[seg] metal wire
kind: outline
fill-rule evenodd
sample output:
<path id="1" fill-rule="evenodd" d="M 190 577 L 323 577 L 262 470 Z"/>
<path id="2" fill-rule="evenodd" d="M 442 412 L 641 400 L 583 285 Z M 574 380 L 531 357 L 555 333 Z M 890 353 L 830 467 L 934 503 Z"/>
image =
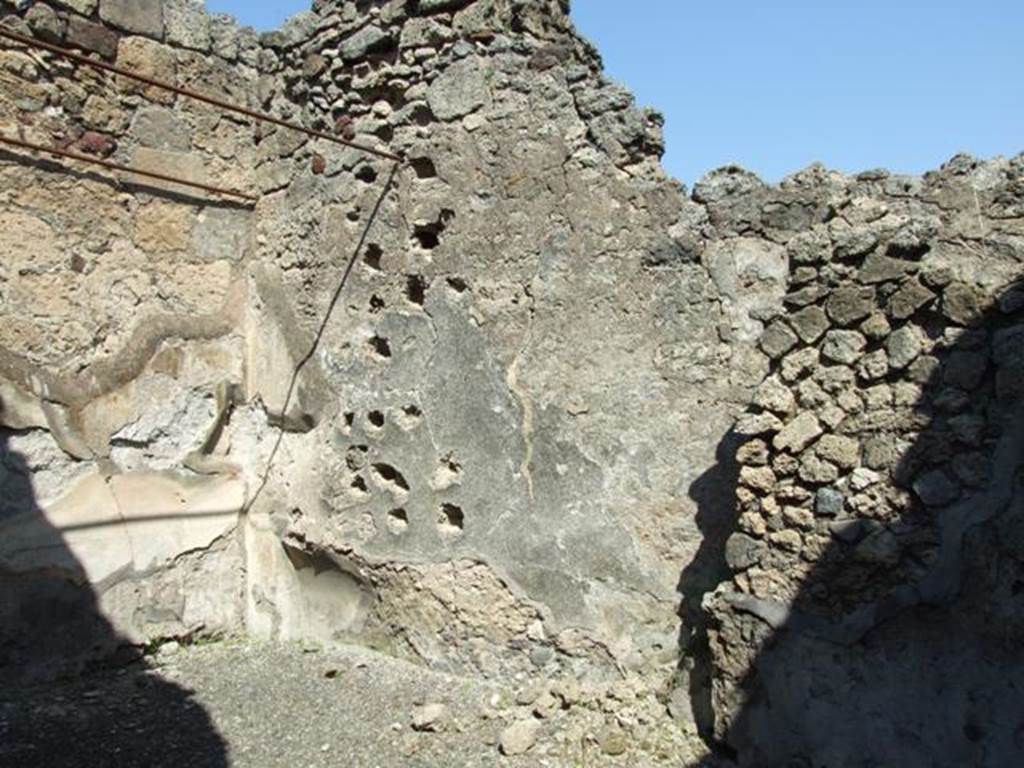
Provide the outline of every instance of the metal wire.
<path id="1" fill-rule="evenodd" d="M 257 199 L 252 196 L 237 190 L 213 186 L 198 182 L 187 181 L 154 171 L 148 171 L 53 147 L 47 147 L 16 139 L 0 136 L 0 144 L 7 145 L 30 151 L 45 153 L 78 161 L 101 166 L 108 169 L 125 172 L 202 190 L 210 193 L 238 198 L 254 205 Z"/>
<path id="2" fill-rule="evenodd" d="M 110 72 L 161 89 L 257 120 L 304 133 L 304 134 L 345 146 L 399 163 L 403 162 L 403 158 L 396 154 L 344 139 L 319 131 L 313 130 L 297 124 L 224 101 L 202 93 L 181 87 L 73 52 L 65 48 L 16 33 L 0 23 L 0 36 L 28 47 L 44 50 L 69 60 L 101 70 Z"/>

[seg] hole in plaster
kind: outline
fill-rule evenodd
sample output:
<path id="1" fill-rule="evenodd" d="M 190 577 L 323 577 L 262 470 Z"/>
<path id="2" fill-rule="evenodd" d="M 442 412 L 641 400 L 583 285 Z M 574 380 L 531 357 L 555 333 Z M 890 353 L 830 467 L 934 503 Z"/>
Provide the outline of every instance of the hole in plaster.
<path id="1" fill-rule="evenodd" d="M 407 275 L 406 296 L 411 303 L 419 306 L 423 306 L 425 302 L 425 293 L 427 288 L 427 284 L 424 278 L 419 275 Z"/>
<path id="2" fill-rule="evenodd" d="M 358 222 L 360 217 L 360 209 L 357 207 L 349 211 L 346 215 L 347 219 L 352 222 Z"/>
<path id="3" fill-rule="evenodd" d="M 443 503 L 440 509 L 437 522 L 439 531 L 443 535 L 451 536 L 461 534 L 464 528 L 464 513 L 460 506 L 448 503 Z"/>
<path id="4" fill-rule="evenodd" d="M 343 416 L 342 422 L 338 430 L 339 433 L 344 436 L 349 436 L 354 422 L 354 414 L 346 412 Z"/>
<path id="5" fill-rule="evenodd" d="M 378 244 L 372 243 L 367 246 L 363 261 L 370 268 L 378 271 L 382 271 L 381 261 L 383 254 L 382 248 Z"/>
<path id="6" fill-rule="evenodd" d="M 433 489 L 438 491 L 447 489 L 460 483 L 461 465 L 454 460 L 453 456 L 450 454 L 440 459 L 440 464 L 435 472 L 430 484 Z"/>
<path id="7" fill-rule="evenodd" d="M 387 519 L 387 524 L 389 529 L 393 534 L 397 535 L 405 531 L 408 527 L 408 515 L 405 509 L 401 508 L 396 508 L 388 512 Z"/>
<path id="8" fill-rule="evenodd" d="M 371 313 L 378 313 L 386 307 L 386 303 L 382 298 L 375 294 L 370 296 L 369 304 Z"/>
<path id="9" fill-rule="evenodd" d="M 375 182 L 378 176 L 377 171 L 370 165 L 363 165 L 355 174 L 356 178 L 361 181 L 369 184 Z"/>
<path id="10" fill-rule="evenodd" d="M 366 481 L 362 476 L 357 475 L 351 483 L 351 489 L 359 496 L 369 496 L 370 494 Z"/>
<path id="11" fill-rule="evenodd" d="M 392 354 L 388 340 L 385 338 L 375 335 L 368 342 L 373 354 L 382 358 L 390 358 Z"/>
<path id="12" fill-rule="evenodd" d="M 346 463 L 350 470 L 357 471 L 365 465 L 365 458 L 368 451 L 368 446 L 359 445 L 350 447 L 346 454 Z"/>
<path id="13" fill-rule="evenodd" d="M 408 405 L 401 409 L 396 418 L 396 422 L 403 431 L 410 431 L 418 426 L 422 416 L 420 409 L 414 405 Z"/>
<path id="14" fill-rule="evenodd" d="M 370 412 L 366 415 L 368 420 L 375 428 L 382 428 L 385 423 L 385 419 L 384 415 L 381 411 L 375 410 Z"/>
<path id="15" fill-rule="evenodd" d="M 337 105 L 331 109 L 332 122 L 329 126 L 325 125 L 320 129 L 326 132 L 332 131 L 346 139 L 354 138 L 354 131 L 352 127 L 352 118 L 350 114 L 350 107 L 343 105 L 341 106 Z M 350 79 L 345 77 L 345 73 L 341 72 L 336 74 L 339 79 L 337 84 L 343 88 L 349 88 L 351 84 Z M 326 122 L 323 118 L 317 121 L 321 123 Z"/>
<path id="16" fill-rule="evenodd" d="M 442 209 L 437 220 L 433 222 L 414 224 L 413 236 L 423 250 L 431 250 L 437 247 L 440 243 L 440 238 L 449 223 L 455 216 L 455 212 L 450 209 Z"/>
<path id="17" fill-rule="evenodd" d="M 409 486 L 403 475 L 394 467 L 385 463 L 378 463 L 373 465 L 373 469 L 377 480 L 380 484 L 392 490 L 397 489 L 403 492 L 409 492 Z"/>
<path id="18" fill-rule="evenodd" d="M 394 112 L 400 109 L 406 104 L 404 88 L 395 83 L 378 83 L 360 89 L 360 95 L 365 103 L 387 102 Z"/>
<path id="19" fill-rule="evenodd" d="M 412 123 L 420 127 L 425 127 L 431 125 L 434 120 L 433 114 L 429 107 L 425 104 L 416 104 L 411 110 L 409 115 Z"/>
<path id="20" fill-rule="evenodd" d="M 466 281 L 458 277 L 447 277 L 447 283 L 451 289 L 457 293 L 463 293 L 468 289 L 468 285 Z"/>
<path id="21" fill-rule="evenodd" d="M 440 242 L 440 235 L 441 229 L 435 224 L 429 224 L 425 225 L 416 225 L 414 232 L 414 237 L 417 241 L 422 249 L 431 250 L 437 247 Z"/>
<path id="22" fill-rule="evenodd" d="M 398 63 L 400 56 L 400 51 L 397 45 L 393 44 L 371 55 L 372 59 L 376 65 L 393 66 Z"/>
<path id="23" fill-rule="evenodd" d="M 435 178 L 437 175 L 436 167 L 431 159 L 427 157 L 411 158 L 409 162 L 418 179 L 426 179 Z"/>
<path id="24" fill-rule="evenodd" d="M 887 255 L 894 258 L 915 261 L 919 261 L 930 252 L 931 246 L 926 243 L 920 243 L 913 245 L 901 245 L 894 243 L 890 243 L 887 248 Z"/>

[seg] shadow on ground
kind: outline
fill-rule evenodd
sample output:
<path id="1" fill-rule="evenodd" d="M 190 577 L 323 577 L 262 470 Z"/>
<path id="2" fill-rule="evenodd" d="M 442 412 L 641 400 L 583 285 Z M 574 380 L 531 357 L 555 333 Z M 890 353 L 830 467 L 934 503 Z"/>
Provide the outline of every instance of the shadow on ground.
<path id="1" fill-rule="evenodd" d="M 13 572 L 0 565 L 0 765 L 57 768 L 113 768 L 145 766 L 197 766 L 212 768 L 227 765 L 226 749 L 209 716 L 184 689 L 148 670 L 137 649 L 118 634 L 103 616 L 83 568 L 58 531 L 48 523 L 33 490 L 31 469 L 25 457 L 10 446 L 11 431 L 0 427 L 0 537 L 15 526 L 34 525 L 39 546 L 48 550 L 48 562 L 61 565 Z M 112 667 L 121 678 L 120 685 L 93 685 L 92 676 L 109 677 Z"/>

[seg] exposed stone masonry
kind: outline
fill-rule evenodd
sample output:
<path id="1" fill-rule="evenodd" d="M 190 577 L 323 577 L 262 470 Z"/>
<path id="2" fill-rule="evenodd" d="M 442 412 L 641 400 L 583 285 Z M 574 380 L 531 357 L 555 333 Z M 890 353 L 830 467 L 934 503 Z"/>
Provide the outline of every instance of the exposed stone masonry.
<path id="1" fill-rule="evenodd" d="M 986 232 L 981 238 L 1004 243 L 1009 253 L 988 259 L 984 273 L 956 271 L 949 258 L 959 250 L 961 264 L 978 258 L 970 252 L 973 232 L 948 232 L 939 204 L 931 209 L 925 203 L 940 196 L 973 196 L 965 178 L 976 168 L 954 165 L 926 179 L 912 202 L 890 197 L 871 176 L 854 187 L 852 204 L 839 210 L 836 217 L 792 238 L 786 245 L 793 271 L 779 316 L 769 322 L 759 344 L 772 360 L 771 372 L 754 393 L 751 412 L 737 423 L 737 434 L 751 438 L 738 450 L 740 530 L 728 541 L 725 554 L 743 592 L 791 604 L 801 589 L 807 602 L 840 614 L 857 606 L 845 601 L 878 600 L 894 585 L 915 580 L 915 571 L 934 558 L 938 543 L 937 512 L 972 490 L 986 487 L 992 476 L 992 450 L 1012 420 L 1021 393 L 1019 288 L 996 300 L 1017 274 L 1014 233 Z M 843 570 L 850 583 L 836 583 L 819 558 L 832 540 L 840 542 L 829 557 L 855 560 L 859 568 Z M 805 581 L 814 569 L 818 585 Z M 755 567 L 767 558 L 773 565 Z"/>
<path id="2" fill-rule="evenodd" d="M 231 634 L 358 642 L 452 672 L 543 679 L 613 690 L 624 675 L 652 707 L 672 710 L 683 732 L 755 766 L 810 753 L 851 735 L 795 708 L 787 723 L 816 723 L 780 739 L 774 714 L 794 702 L 870 697 L 884 711 L 900 698 L 872 677 L 872 649 L 922 648 L 919 681 L 950 662 L 945 640 L 913 624 L 923 607 L 969 604 L 976 623 L 997 622 L 1012 640 L 1020 625 L 1007 590 L 1023 580 L 1013 551 L 1020 408 L 1024 157 L 979 162 L 961 155 L 922 179 L 872 171 L 851 178 L 814 166 L 772 187 L 736 167 L 711 173 L 688 195 L 660 169 L 661 118 L 602 76 L 599 54 L 573 31 L 564 2 L 505 0 L 318 2 L 279 31 L 259 36 L 188 1 L 71 0 L 3 8 L 10 27 L 312 128 L 403 154 L 403 165 L 234 116 L 172 94 L 14 47 L 0 49 L 0 131 L 258 195 L 254 210 L 178 188 L 5 152 L 0 158 L 0 420 L 3 443 L 0 566 L 0 655 L 5 675 L 42 654 L 42 670 L 118 645 Z M 639 740 L 656 726 L 625 707 L 620 725 Z M 684 750 L 694 761 L 709 749 L 692 738 Z M 916 723 L 945 722 L 920 707 Z"/>
<path id="3" fill-rule="evenodd" d="M 557 4 L 325 4 L 260 38 L 188 3 L 100 4 L 77 8 L 36 3 L 6 24 L 98 55 L 145 74 L 407 155 L 396 176 L 385 162 L 288 131 L 251 125 L 200 103 L 33 52 L 6 51 L 5 119 L 28 139 L 263 195 L 255 211 L 141 184 L 118 190 L 96 173 L 59 174 L 59 166 L 6 165 L 7 295 L 3 327 L 5 414 L 12 452 L 47 452 L 46 464 L 32 457 L 35 500 L 66 535 L 121 631 L 132 640 L 231 631 L 243 622 L 251 633 L 273 636 L 354 636 L 435 662 L 491 670 L 563 658 L 613 669 L 632 653 L 631 665 L 663 665 L 674 656 L 676 556 L 645 559 L 627 542 L 663 549 L 691 547 L 682 532 L 667 540 L 650 522 L 667 519 L 681 532 L 689 523 L 671 511 L 677 480 L 667 456 L 649 462 L 660 491 L 642 490 L 640 468 L 613 456 L 647 449 L 648 428 L 682 434 L 685 407 L 666 425 L 662 398 L 670 395 L 651 360 L 669 372 L 685 346 L 672 294 L 704 281 L 686 242 L 654 226 L 643 242 L 633 236 L 634 221 L 675 214 L 684 204 L 657 165 L 659 118 L 634 111 L 628 93 L 599 79 L 599 61 Z M 165 611 L 141 585 L 163 569 L 189 580 L 177 557 L 216 544 L 221 577 L 202 590 L 181 583 Z M 146 556 L 117 542 L 176 497 L 191 498 L 183 487 L 204 489 L 168 531 L 153 527 Z M 650 339 L 645 315 L 620 323 L 618 305 L 660 294 L 666 333 Z M 102 496 L 90 524 L 103 543 L 90 550 L 74 531 L 85 492 Z M 625 382 L 602 358 L 619 350 L 637 358 L 637 375 Z M 332 317 L 326 314 L 349 257 L 359 257 Z M 476 606 L 511 605 L 506 621 Z M 45 540 L 55 532 L 30 525 L 16 529 Z M 438 586 L 436 606 L 418 597 L 431 582 Z M 588 255 L 588 271 L 567 268 L 576 253 Z M 589 186 L 597 195 L 582 206 L 572 192 Z M 568 324 L 578 330 L 560 338 L 548 330 Z M 622 604 L 640 625 L 614 618 Z M 315 356 L 291 382 L 316 338 Z M 620 260 L 626 245 L 644 258 Z M 158 486 L 167 503 L 148 496 Z"/>
<path id="4" fill-rule="evenodd" d="M 724 544 L 724 558 L 734 576 L 704 598 L 713 668 L 711 697 L 716 737 L 740 755 L 742 765 L 763 765 L 804 755 L 845 757 L 854 742 L 861 756 L 888 762 L 903 748 L 905 762 L 924 759 L 922 745 L 883 733 L 891 718 L 901 718 L 904 732 L 925 735 L 956 727 L 955 715 L 915 700 L 936 677 L 972 696 L 999 683 L 1013 666 L 979 663 L 963 676 L 947 672 L 953 661 L 918 615 L 922 607 L 953 611 L 970 629 L 949 622 L 944 631 L 972 649 L 988 646 L 988 627 L 1005 643 L 1019 630 L 1019 621 L 1007 619 L 1004 590 L 1024 574 L 1011 530 L 1019 526 L 1024 328 L 1021 275 L 1020 160 L 985 165 L 960 156 L 920 181 L 872 171 L 854 179 L 818 178 L 830 207 L 784 241 L 790 267 L 787 290 L 758 342 L 771 361 L 769 374 L 754 392 L 749 410 L 737 422 L 737 528 Z M 735 200 L 723 216 L 769 234 L 768 215 L 791 216 L 795 201 L 763 203 L 770 192 L 748 177 L 747 200 Z M 779 703 L 799 705 L 804 724 L 781 738 Z M 869 699 L 878 710 L 876 724 L 854 712 Z M 726 171 L 697 186 L 715 186 L 743 174 Z M 876 727 L 877 744 L 863 744 L 861 726 Z M 916 659 L 929 659 L 898 686 L 892 679 L 910 672 Z M 856 734 L 828 725 L 841 717 Z M 997 763 L 1013 752 L 993 745 Z M 750 222 L 749 211 L 759 209 L 763 217 Z M 840 691 L 842 704 L 827 702 Z M 807 678 L 816 690 L 801 688 Z"/>

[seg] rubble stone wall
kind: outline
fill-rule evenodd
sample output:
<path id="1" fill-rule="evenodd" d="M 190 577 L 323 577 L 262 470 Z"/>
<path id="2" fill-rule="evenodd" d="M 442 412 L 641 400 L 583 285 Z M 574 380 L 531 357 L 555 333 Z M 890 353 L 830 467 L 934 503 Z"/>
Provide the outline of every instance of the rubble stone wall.
<path id="1" fill-rule="evenodd" d="M 735 482 L 735 529 L 720 551 L 733 576 L 703 596 L 701 621 L 707 622 L 710 685 L 694 686 L 709 715 L 703 725 L 746 765 L 774 765 L 807 758 L 826 765 L 907 763 L 999 765 L 1015 761 L 1021 748 L 1010 736 L 1020 725 L 992 708 L 994 700 L 1014 710 L 1020 696 L 1009 679 L 1020 673 L 1020 660 L 1011 650 L 1020 640 L 1022 608 L 1012 592 L 1024 585 L 1019 534 L 1024 506 L 1024 306 L 1021 159 L 984 163 L 961 156 L 921 179 L 900 179 L 881 172 L 821 180 L 819 188 L 832 213 L 788 238 L 789 275 L 786 294 L 758 343 L 771 360 L 770 371 L 724 443 Z M 748 226 L 762 230 L 767 214 L 785 216 L 750 179 L 746 200 L 731 198 L 722 216 L 730 221 L 758 209 L 763 215 Z"/>

